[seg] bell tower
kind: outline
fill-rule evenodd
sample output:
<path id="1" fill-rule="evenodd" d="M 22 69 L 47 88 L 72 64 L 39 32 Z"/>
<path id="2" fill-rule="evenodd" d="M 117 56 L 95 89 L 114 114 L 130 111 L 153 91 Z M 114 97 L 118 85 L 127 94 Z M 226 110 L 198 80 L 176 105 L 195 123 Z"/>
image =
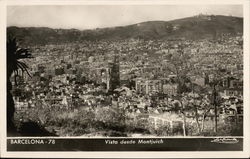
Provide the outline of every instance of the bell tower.
<path id="1" fill-rule="evenodd" d="M 113 91 L 120 86 L 120 68 L 119 55 L 115 54 L 112 62 L 110 64 L 109 62 L 108 68 L 109 72 L 108 79 L 108 88 L 107 86 L 108 91 L 112 91 L 111 92 Z"/>

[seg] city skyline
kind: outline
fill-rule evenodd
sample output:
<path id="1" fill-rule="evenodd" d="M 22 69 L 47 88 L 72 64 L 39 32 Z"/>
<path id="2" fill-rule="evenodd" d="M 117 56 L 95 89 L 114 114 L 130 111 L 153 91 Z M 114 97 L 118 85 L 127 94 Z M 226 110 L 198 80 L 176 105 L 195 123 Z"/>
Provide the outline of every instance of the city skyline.
<path id="1" fill-rule="evenodd" d="M 239 17 L 243 17 L 243 7 L 240 5 L 101 5 L 69 6 L 58 6 L 9 6 L 7 9 L 7 26 L 32 27 L 43 27 L 56 28 L 69 29 L 73 28 L 82 30 L 89 29 L 123 26 L 139 23 L 147 21 L 166 21 L 188 17 L 194 16 L 200 14 L 217 15 L 234 16 Z M 183 12 L 176 12 L 176 10 L 180 10 Z"/>

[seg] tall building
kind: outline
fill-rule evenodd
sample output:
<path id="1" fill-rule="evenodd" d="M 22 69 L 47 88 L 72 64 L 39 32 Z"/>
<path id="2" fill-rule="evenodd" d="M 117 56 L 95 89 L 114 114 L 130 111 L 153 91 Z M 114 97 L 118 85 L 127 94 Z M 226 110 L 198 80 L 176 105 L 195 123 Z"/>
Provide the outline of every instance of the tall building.
<path id="1" fill-rule="evenodd" d="M 137 93 L 146 94 L 150 94 L 161 93 L 163 91 L 163 87 L 162 82 L 161 80 L 150 80 L 141 78 L 137 78 L 136 81 L 136 89 Z"/>

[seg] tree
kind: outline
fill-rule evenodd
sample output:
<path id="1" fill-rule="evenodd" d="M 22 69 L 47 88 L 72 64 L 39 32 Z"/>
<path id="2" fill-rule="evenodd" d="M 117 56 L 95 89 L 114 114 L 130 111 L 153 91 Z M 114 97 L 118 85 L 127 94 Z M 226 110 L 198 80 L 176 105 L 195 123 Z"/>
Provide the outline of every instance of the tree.
<path id="1" fill-rule="evenodd" d="M 217 113 L 218 108 L 221 104 L 221 99 L 218 92 L 220 87 L 221 82 L 223 75 L 221 75 L 218 71 L 216 72 L 215 73 L 215 78 L 211 81 L 209 81 L 209 86 L 205 89 L 203 91 L 206 90 L 211 93 L 204 93 L 206 94 L 201 93 L 202 91 L 196 91 L 196 93 L 199 97 L 192 96 L 194 95 L 194 94 L 188 97 L 191 97 L 191 100 L 189 102 L 189 106 L 195 111 L 195 115 L 198 128 L 199 128 L 199 132 L 203 132 L 204 128 L 204 122 L 207 116 L 207 115 L 211 109 L 214 109 L 214 128 L 215 134 L 217 131 Z M 198 109 L 202 110 L 202 115 L 201 113 L 202 119 L 202 125 L 201 128 L 198 119 L 199 115 L 197 112 Z"/>
<path id="2" fill-rule="evenodd" d="M 175 53 L 169 54 L 168 53 L 167 60 L 168 60 L 167 67 L 166 67 L 169 72 L 176 75 L 176 81 L 178 85 L 178 94 L 183 94 L 181 93 L 189 92 L 190 90 L 186 85 L 189 81 L 188 74 L 195 71 L 192 65 L 191 64 L 191 56 L 186 53 L 184 53 L 184 46 L 179 46 Z"/>
<path id="3" fill-rule="evenodd" d="M 168 54 L 167 59 L 168 61 L 167 66 L 167 70 L 172 73 L 176 75 L 176 82 L 178 85 L 177 92 L 178 94 L 176 98 L 178 102 L 178 109 L 182 115 L 183 119 L 183 135 L 186 136 L 186 115 L 185 111 L 187 110 L 186 105 L 187 107 L 187 102 L 184 97 L 183 94 L 190 91 L 190 89 L 186 86 L 186 82 L 187 83 L 190 81 L 188 77 L 188 73 L 192 72 L 193 70 L 192 66 L 190 65 L 191 61 L 190 62 L 191 58 L 190 55 L 184 53 L 184 46 L 179 46 L 175 53 L 171 54 Z"/>
<path id="4" fill-rule="evenodd" d="M 216 134 L 217 132 L 217 113 L 218 115 L 217 111 L 219 105 L 220 105 L 219 101 L 220 103 L 220 97 L 218 93 L 218 91 L 216 87 L 218 87 L 219 83 L 220 85 L 220 81 L 218 78 L 216 79 L 212 82 L 211 83 L 213 89 L 212 94 L 211 102 L 214 107 L 214 112 L 215 116 L 214 121 L 214 130 Z"/>
<path id="5" fill-rule="evenodd" d="M 173 108 L 175 111 L 179 111 L 182 115 L 183 123 L 183 129 L 182 127 L 183 131 L 183 136 L 186 136 L 186 115 L 185 110 L 186 112 L 187 100 L 182 96 L 184 95 L 180 95 L 175 98 L 175 102 L 173 104 Z"/>
<path id="6" fill-rule="evenodd" d="M 188 101 L 187 108 L 194 111 L 196 123 L 198 128 L 198 133 L 199 133 L 203 132 L 204 128 L 205 117 L 206 119 L 208 113 L 212 107 L 210 104 L 211 103 L 207 96 L 201 95 L 196 94 L 198 93 L 190 93 L 188 97 L 189 98 Z M 202 116 L 201 123 L 201 125 L 199 121 L 200 116 Z M 202 111 L 199 111 L 200 110 Z"/>
<path id="7" fill-rule="evenodd" d="M 169 54 L 167 58 L 168 62 L 167 67 L 168 71 L 176 75 L 176 81 L 178 85 L 178 94 L 181 98 L 177 99 L 180 103 L 181 107 L 179 109 L 181 113 L 183 116 L 183 121 L 184 125 L 186 124 L 185 122 L 186 118 L 185 111 L 191 110 L 194 111 L 196 123 L 197 123 L 198 131 L 199 133 L 203 131 L 204 129 L 204 123 L 205 119 L 207 116 L 208 112 L 212 109 L 212 104 L 214 106 L 215 114 L 215 125 L 214 127 L 216 133 L 217 129 L 217 120 L 218 92 L 217 88 L 220 84 L 220 80 L 217 76 L 215 80 L 211 82 L 209 80 L 210 87 L 213 91 L 210 99 L 201 96 L 199 97 L 190 96 L 191 99 L 186 99 L 184 98 L 186 93 L 190 92 L 194 92 L 193 88 L 193 84 L 190 79 L 190 74 L 197 75 L 199 75 L 203 72 L 201 72 L 196 68 L 195 70 L 194 65 L 195 63 L 199 63 L 202 61 L 194 61 L 190 56 L 190 55 L 184 53 L 183 48 L 184 50 L 184 46 L 179 46 L 176 52 L 172 54 Z M 199 109 L 202 110 L 202 122 L 200 125 L 199 119 L 200 115 L 198 112 Z M 192 88 L 188 87 L 185 83 L 191 83 L 192 87 Z M 220 76 L 220 73 L 217 71 L 215 71 L 215 75 Z M 185 126 L 183 128 L 184 134 L 185 136 Z M 200 94 L 201 92 L 200 91 L 196 92 L 196 93 Z"/>
<path id="8" fill-rule="evenodd" d="M 8 134 L 15 132 L 15 126 L 13 120 L 15 109 L 15 107 L 13 99 L 11 92 L 12 88 L 11 79 L 11 77 L 14 73 L 15 84 L 16 82 L 17 84 L 16 79 L 19 74 L 19 70 L 21 70 L 22 74 L 25 72 L 30 76 L 31 76 L 28 71 L 27 68 L 29 67 L 23 62 L 19 60 L 30 58 L 32 57 L 28 49 L 24 48 L 20 48 L 17 43 L 16 38 L 10 38 L 10 36 L 7 40 L 7 130 Z"/>

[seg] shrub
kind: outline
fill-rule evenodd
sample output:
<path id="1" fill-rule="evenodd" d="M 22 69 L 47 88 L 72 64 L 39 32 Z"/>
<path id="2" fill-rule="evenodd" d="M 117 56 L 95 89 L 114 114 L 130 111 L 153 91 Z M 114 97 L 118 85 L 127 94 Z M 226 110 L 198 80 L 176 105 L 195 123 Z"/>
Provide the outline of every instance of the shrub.
<path id="1" fill-rule="evenodd" d="M 187 122 L 186 125 L 186 134 L 189 136 L 194 136 L 199 135 L 198 132 L 198 128 L 196 124 L 197 123 L 193 123 Z"/>
<path id="2" fill-rule="evenodd" d="M 171 130 L 170 125 L 162 125 L 164 126 L 160 126 L 157 130 L 156 128 L 156 133 L 155 131 L 156 135 L 161 136 L 168 136 L 172 135 L 172 131 Z"/>

